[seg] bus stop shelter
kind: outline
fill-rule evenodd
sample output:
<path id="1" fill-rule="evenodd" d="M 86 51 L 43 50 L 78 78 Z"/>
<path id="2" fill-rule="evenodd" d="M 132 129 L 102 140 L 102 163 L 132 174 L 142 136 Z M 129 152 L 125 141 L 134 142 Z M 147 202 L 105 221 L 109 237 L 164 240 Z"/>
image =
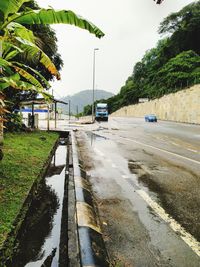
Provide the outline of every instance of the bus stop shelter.
<path id="1" fill-rule="evenodd" d="M 43 98 L 37 98 L 29 100 L 25 101 L 22 101 L 19 103 L 20 107 L 20 111 L 22 106 L 31 106 L 31 128 L 33 128 L 35 127 L 34 118 L 35 118 L 34 107 L 36 105 L 47 105 L 48 112 L 47 123 L 47 128 L 49 131 L 49 119 L 50 121 L 49 110 L 50 110 L 49 105 L 53 104 L 54 106 L 54 115 L 55 129 L 57 126 L 57 103 L 59 103 L 63 104 L 68 105 L 68 103 L 57 99 L 53 98 L 48 101 Z"/>

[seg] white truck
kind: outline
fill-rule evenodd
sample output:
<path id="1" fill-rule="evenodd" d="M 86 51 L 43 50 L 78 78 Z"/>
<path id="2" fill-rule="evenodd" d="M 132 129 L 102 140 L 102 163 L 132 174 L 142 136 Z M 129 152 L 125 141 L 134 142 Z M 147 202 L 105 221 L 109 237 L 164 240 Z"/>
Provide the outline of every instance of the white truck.
<path id="1" fill-rule="evenodd" d="M 95 120 L 99 121 L 101 120 L 108 121 L 108 108 L 107 103 L 99 103 L 96 105 Z"/>

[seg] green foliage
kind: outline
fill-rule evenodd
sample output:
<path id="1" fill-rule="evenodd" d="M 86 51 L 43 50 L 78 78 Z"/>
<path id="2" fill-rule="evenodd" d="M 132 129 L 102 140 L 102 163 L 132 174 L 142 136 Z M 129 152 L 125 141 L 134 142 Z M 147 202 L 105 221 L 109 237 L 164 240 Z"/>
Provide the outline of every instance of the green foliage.
<path id="1" fill-rule="evenodd" d="M 84 108 L 83 112 L 84 116 L 87 116 L 92 114 L 92 105 L 86 105 Z"/>
<path id="2" fill-rule="evenodd" d="M 200 56 L 195 53 L 196 52 L 190 51 L 186 51 L 179 54 L 175 57 L 169 60 L 159 71 L 156 75 L 156 85 L 158 89 L 157 92 L 156 97 L 158 97 L 166 93 L 174 92 L 178 90 L 180 88 L 184 88 L 194 83 L 199 83 L 200 81 Z"/>
<path id="3" fill-rule="evenodd" d="M 171 14 L 161 23 L 159 31 L 162 34 L 167 34 L 168 36 L 159 41 L 156 47 L 151 49 L 146 52 L 141 61 L 135 64 L 132 75 L 128 78 L 125 84 L 120 90 L 119 94 L 107 100 L 107 102 L 111 112 L 115 111 L 123 106 L 138 103 L 138 98 L 146 98 L 153 99 L 185 88 L 194 84 L 200 83 L 200 0 L 188 5 L 178 12 Z"/>
<path id="4" fill-rule="evenodd" d="M 19 114 L 15 113 L 8 113 L 7 115 L 6 113 L 5 120 L 6 118 L 5 125 L 5 131 L 8 132 L 19 132 L 25 129 L 23 125 L 22 118 L 23 117 Z"/>
<path id="5" fill-rule="evenodd" d="M 62 64 L 60 56 L 57 52 L 56 39 L 55 33 L 46 24 L 56 24 L 60 23 L 73 25 L 86 30 L 93 34 L 100 39 L 105 34 L 97 27 L 89 21 L 77 15 L 73 11 L 67 10 L 63 10 L 57 11 L 51 8 L 45 9 L 41 9 L 31 0 L 2 0 L 0 4 L 0 54 L 4 61 L 4 65 L 1 64 L 0 79 L 0 91 L 4 90 L 7 100 L 12 87 L 13 88 L 21 90 L 22 92 L 27 91 L 37 93 L 42 93 L 45 97 L 47 94 L 45 91 L 47 88 L 45 80 L 50 80 L 54 76 L 58 79 L 60 79 L 59 70 Z M 16 72 L 20 75 L 20 79 L 16 80 L 12 78 Z M 22 93 L 21 95 L 26 96 L 27 94 Z M 15 100 L 12 93 L 12 100 Z M 47 50 L 47 55 L 43 50 Z M 5 88 L 9 90 L 5 93 Z M 25 69 L 24 68 L 24 63 L 26 64 Z M 48 76 L 46 71 L 50 74 Z"/>
<path id="6" fill-rule="evenodd" d="M 7 235 L 12 230 L 12 225 L 24 202 L 34 182 L 41 171 L 46 160 L 58 136 L 56 133 L 38 132 L 31 133 L 6 133 L 3 149 L 4 153 L 4 157 L 2 161 L 0 161 L 0 227 L 0 248 Z"/>
<path id="7" fill-rule="evenodd" d="M 200 44 L 199 46 L 200 40 L 200 1 L 196 1 L 186 6 L 178 12 L 172 14 L 165 18 L 163 22 L 160 24 L 159 33 L 171 35 L 170 42 L 168 49 L 172 51 L 172 49 L 175 55 L 183 51 L 192 50 L 200 55 Z"/>
<path id="8" fill-rule="evenodd" d="M 57 51 L 57 38 L 54 30 L 48 25 L 39 25 L 35 24 L 33 25 L 26 25 L 26 28 L 30 30 L 34 33 L 34 35 L 36 38 L 36 42 L 39 47 L 45 52 L 54 64 L 59 72 L 63 66 L 63 62 L 60 55 Z M 49 81 L 49 80 L 53 80 L 53 75 L 50 73 L 43 67 L 37 62 L 30 60 L 29 62 L 29 66 L 37 70 Z M 34 1 L 30 1 L 23 4 L 20 9 L 20 12 L 25 11 L 27 11 L 31 9 L 39 9 L 39 7 Z M 27 58 L 24 58 L 23 54 L 19 56 L 21 57 L 21 58 L 26 60 L 27 62 Z"/>

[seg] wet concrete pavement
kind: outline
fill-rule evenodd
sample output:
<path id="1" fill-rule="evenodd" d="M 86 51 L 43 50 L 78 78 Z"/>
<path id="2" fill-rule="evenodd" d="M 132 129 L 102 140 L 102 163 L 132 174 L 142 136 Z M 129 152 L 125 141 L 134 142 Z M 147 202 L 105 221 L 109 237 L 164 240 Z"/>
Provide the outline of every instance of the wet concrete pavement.
<path id="1" fill-rule="evenodd" d="M 100 215 L 106 244 L 113 266 L 146 266 L 200 266 L 200 249 L 199 245 L 200 237 L 199 217 L 200 209 L 200 126 L 167 122 L 146 123 L 141 119 L 113 118 L 108 122 L 98 123 L 87 131 L 87 135 L 83 131 L 77 133 L 81 153 L 91 181 Z"/>

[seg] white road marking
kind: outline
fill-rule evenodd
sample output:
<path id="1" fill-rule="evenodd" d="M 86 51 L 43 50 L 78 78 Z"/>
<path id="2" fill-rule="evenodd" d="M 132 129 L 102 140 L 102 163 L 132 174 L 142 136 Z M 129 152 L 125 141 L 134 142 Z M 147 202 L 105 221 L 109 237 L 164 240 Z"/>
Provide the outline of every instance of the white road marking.
<path id="1" fill-rule="evenodd" d="M 172 141 L 171 144 L 176 145 L 174 146 L 179 146 L 180 148 L 180 145 L 179 144 Z"/>
<path id="2" fill-rule="evenodd" d="M 193 149 L 187 148 L 186 147 L 187 150 L 195 153 L 198 153 L 198 151 Z M 171 144 L 173 144 L 173 145 L 181 147 L 181 145 L 172 141 Z"/>
<path id="3" fill-rule="evenodd" d="M 188 158 L 184 156 L 171 152 L 167 150 L 152 146 L 138 141 L 131 139 L 123 137 L 119 137 L 119 138 L 127 140 L 141 145 L 154 149 L 159 151 L 164 152 L 171 155 L 181 158 L 200 165 L 200 161 L 194 160 L 190 158 Z"/>
<path id="4" fill-rule="evenodd" d="M 122 178 L 127 179 L 131 178 L 127 175 L 122 175 Z"/>
<path id="5" fill-rule="evenodd" d="M 163 208 L 161 206 L 151 199 L 151 198 L 145 191 L 141 190 L 138 190 L 136 191 L 145 201 L 164 221 L 168 223 L 172 230 L 178 233 L 180 233 L 180 236 L 189 247 L 200 257 L 200 242 L 199 242 L 190 234 L 177 222 L 167 214 Z"/>
<path id="6" fill-rule="evenodd" d="M 198 153 L 198 151 L 193 149 L 187 148 L 187 150 L 197 153 Z"/>

